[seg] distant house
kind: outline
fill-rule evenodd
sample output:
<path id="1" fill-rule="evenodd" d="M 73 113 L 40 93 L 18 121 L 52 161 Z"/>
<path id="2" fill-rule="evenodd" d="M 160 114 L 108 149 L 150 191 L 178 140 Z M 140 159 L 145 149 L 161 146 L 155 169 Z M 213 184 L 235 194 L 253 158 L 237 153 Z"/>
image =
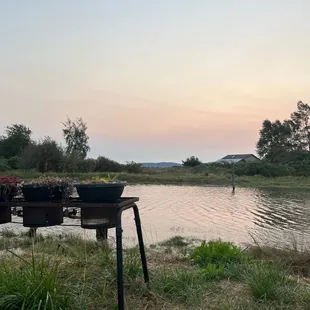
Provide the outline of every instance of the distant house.
<path id="1" fill-rule="evenodd" d="M 235 154 L 233 155 L 227 155 L 224 157 L 216 161 L 216 162 L 221 163 L 230 163 L 228 164 L 234 163 L 245 162 L 249 162 L 260 161 L 260 159 L 256 156 L 252 154 Z"/>

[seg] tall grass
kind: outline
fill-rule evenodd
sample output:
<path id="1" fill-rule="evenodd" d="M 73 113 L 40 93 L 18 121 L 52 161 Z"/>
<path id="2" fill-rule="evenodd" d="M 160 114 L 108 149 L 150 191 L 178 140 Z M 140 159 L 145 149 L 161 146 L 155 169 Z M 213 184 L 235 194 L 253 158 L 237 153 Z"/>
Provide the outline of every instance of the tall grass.
<path id="1" fill-rule="evenodd" d="M 259 263 L 261 262 L 250 265 L 245 274 L 245 280 L 249 287 L 254 298 L 261 300 L 266 300 L 275 301 L 283 303 L 286 303 L 294 301 L 294 293 L 296 289 L 298 289 L 296 282 L 289 278 L 285 272 L 273 264 Z"/>
<path id="2" fill-rule="evenodd" d="M 167 309 L 171 310 L 214 309 L 309 309 L 310 295 L 308 286 L 295 277 L 292 269 L 286 268 L 279 264 L 281 255 L 277 256 L 278 261 L 271 262 L 270 257 L 259 258 L 255 251 L 245 251 L 233 244 L 220 241 L 204 242 L 198 246 L 191 244 L 190 240 L 179 237 L 161 243 L 151 249 L 146 249 L 150 276 L 150 292 L 144 284 L 139 251 L 137 247 L 124 250 L 124 273 L 126 310 L 147 309 Z M 116 257 L 115 250 L 93 241 L 88 241 L 73 237 L 52 238 L 48 237 L 31 239 L 24 236 L 24 241 L 17 244 L 23 251 L 17 255 L 15 250 L 8 250 L 6 255 L 0 256 L 0 309 L 43 309 L 49 310 L 60 309 L 79 309 L 83 310 L 102 309 L 114 309 L 117 302 Z M 22 239 L 9 233 L 0 239 L 0 245 L 8 240 Z M 182 254 L 185 247 L 187 249 L 186 254 Z"/>
<path id="3" fill-rule="evenodd" d="M 68 287 L 58 279 L 59 267 L 59 262 L 55 261 L 53 262 L 35 258 L 33 252 L 32 254 L 31 261 L 26 260 L 19 256 L 14 259 L 15 264 L 8 264 L 2 263 L 0 267 L 0 309 L 7 310 L 29 309 L 30 310 L 34 309 L 38 310 L 43 309 L 47 310 L 60 309 L 68 309 L 72 298 L 71 293 Z"/>

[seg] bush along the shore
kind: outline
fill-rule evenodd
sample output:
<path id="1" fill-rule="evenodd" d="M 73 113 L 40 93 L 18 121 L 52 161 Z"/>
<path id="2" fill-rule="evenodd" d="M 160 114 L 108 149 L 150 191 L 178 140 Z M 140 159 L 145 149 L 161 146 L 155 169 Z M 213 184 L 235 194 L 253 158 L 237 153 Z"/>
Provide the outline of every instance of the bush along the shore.
<path id="1" fill-rule="evenodd" d="M 243 309 L 247 310 L 280 309 L 309 309 L 310 291 L 306 281 L 299 281 L 294 273 L 288 268 L 283 269 L 279 266 L 286 262 L 292 253 L 288 250 L 266 251 L 262 248 L 251 247 L 244 250 L 229 242 L 216 241 L 204 242 L 197 247 L 193 240 L 177 237 L 146 249 L 150 278 L 150 292 L 148 292 L 144 284 L 139 252 L 136 247 L 124 250 L 124 274 L 126 310 L 144 309 L 165 310 L 206 309 Z M 36 236 L 35 240 L 20 236 L 5 230 L 0 238 L 0 249 L 8 249 L 0 258 L 0 309 L 36 309 L 40 310 L 65 309 L 116 309 L 116 254 L 112 249 L 94 241 L 86 240 L 71 236 L 53 237 Z M 303 271 L 304 264 L 308 264 L 310 253 L 296 253 L 294 264 L 299 264 Z"/>

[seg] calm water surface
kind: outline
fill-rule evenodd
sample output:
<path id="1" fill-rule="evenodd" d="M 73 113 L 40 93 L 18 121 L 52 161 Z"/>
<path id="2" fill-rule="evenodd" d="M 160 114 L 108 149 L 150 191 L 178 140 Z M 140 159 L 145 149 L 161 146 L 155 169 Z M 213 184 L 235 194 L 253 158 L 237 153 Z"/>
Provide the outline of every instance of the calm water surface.
<path id="1" fill-rule="evenodd" d="M 284 246 L 296 243 L 300 246 L 308 246 L 310 239 L 310 191 L 306 190 L 282 188 L 252 189 L 237 188 L 234 196 L 230 188 L 218 187 L 176 186 L 158 186 L 154 185 L 144 186 L 126 186 L 123 196 L 137 196 L 141 199 L 138 203 L 142 222 L 145 242 L 149 244 L 161 241 L 175 235 L 209 239 L 219 238 L 241 244 L 253 242 L 253 238 L 265 244 Z M 81 234 L 88 238 L 96 238 L 93 230 L 84 230 L 79 227 L 68 227 L 58 226 L 39 229 L 42 234 L 53 233 L 59 234 L 64 233 Z M 123 219 L 124 237 L 127 242 L 135 242 L 135 229 L 132 210 L 124 211 Z M 28 230 L 21 225 L 13 223 L 1 225 L 1 229 Z M 79 224 L 79 220 L 65 218 L 65 224 Z M 13 221 L 21 222 L 21 218 L 13 216 Z M 111 229 L 109 235 L 113 239 L 115 230 Z"/>

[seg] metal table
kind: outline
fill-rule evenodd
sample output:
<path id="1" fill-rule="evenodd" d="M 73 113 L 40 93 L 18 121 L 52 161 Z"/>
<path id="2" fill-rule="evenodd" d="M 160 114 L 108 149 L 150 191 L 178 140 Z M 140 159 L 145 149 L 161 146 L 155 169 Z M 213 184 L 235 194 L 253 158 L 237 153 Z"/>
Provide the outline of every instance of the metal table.
<path id="1" fill-rule="evenodd" d="M 139 210 L 136 203 L 140 199 L 137 197 L 125 197 L 120 199 L 116 202 L 110 203 L 84 203 L 78 198 L 71 198 L 64 202 L 28 202 L 21 198 L 16 198 L 11 202 L 0 202 L 0 207 L 20 207 L 35 208 L 41 208 L 39 207 L 47 208 L 51 207 L 74 208 L 81 208 L 81 220 L 83 223 L 83 212 L 87 217 L 87 212 L 91 210 L 94 211 L 98 210 L 99 217 L 102 216 L 99 212 L 106 214 L 108 218 L 105 223 L 91 225 L 82 223 L 81 227 L 91 229 L 104 230 L 111 228 L 116 228 L 116 240 L 117 262 L 117 275 L 118 297 L 118 310 L 124 310 L 124 295 L 123 272 L 123 258 L 122 235 L 123 231 L 122 226 L 122 215 L 124 210 L 133 209 L 139 245 L 139 247 L 145 283 L 149 286 L 149 278 L 146 257 L 140 219 Z"/>

